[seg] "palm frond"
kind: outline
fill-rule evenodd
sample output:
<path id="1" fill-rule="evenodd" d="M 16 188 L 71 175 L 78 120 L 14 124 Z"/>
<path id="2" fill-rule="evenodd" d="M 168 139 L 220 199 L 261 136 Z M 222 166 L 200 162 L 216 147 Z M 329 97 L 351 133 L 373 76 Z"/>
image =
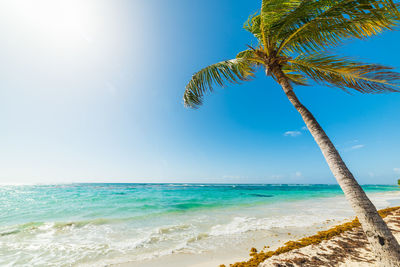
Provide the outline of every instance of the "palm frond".
<path id="1" fill-rule="evenodd" d="M 284 17 L 291 12 L 301 4 L 302 0 L 263 0 L 261 6 L 261 10 L 259 16 L 253 19 L 259 21 L 260 31 L 259 35 L 260 35 L 266 52 L 267 54 L 275 48 L 276 44 L 273 32 L 274 25 L 280 21 Z"/>
<path id="2" fill-rule="evenodd" d="M 262 51 L 259 51 L 263 48 L 259 48 L 258 50 L 251 47 L 250 48 L 252 49 L 245 50 L 238 53 L 236 57 L 238 59 L 245 59 L 252 63 L 256 66 L 260 66 L 265 64 L 265 62 L 262 57 Z"/>
<path id="3" fill-rule="evenodd" d="M 250 58 L 254 58 L 256 57 L 255 53 L 255 49 L 248 49 L 243 51 L 242 51 L 237 54 L 236 58 L 244 58 L 248 59 Z"/>
<path id="4" fill-rule="evenodd" d="M 271 31 L 277 23 L 290 14 L 295 10 L 302 4 L 302 0 L 263 0 L 260 15 L 263 26 L 262 30 L 264 31 L 267 36 L 271 34 Z"/>
<path id="5" fill-rule="evenodd" d="M 285 75 L 289 80 L 291 82 L 296 85 L 306 86 L 308 85 L 307 80 L 307 78 L 303 75 L 297 72 L 291 68 L 290 67 L 289 65 L 285 65 L 282 70 Z"/>
<path id="6" fill-rule="evenodd" d="M 254 74 L 253 63 L 245 58 L 239 58 L 217 63 L 209 66 L 201 70 L 193 75 L 191 81 L 187 84 L 183 99 L 186 107 L 195 108 L 201 105 L 203 101 L 203 97 L 206 92 L 213 92 L 213 85 L 225 86 L 226 83 L 238 83 L 241 81 L 248 81 Z"/>
<path id="7" fill-rule="evenodd" d="M 260 44 L 264 43 L 263 42 L 262 40 L 261 27 L 261 19 L 258 13 L 259 12 L 253 13 L 255 14 L 250 15 L 246 22 L 244 23 L 243 28 L 252 34 L 259 40 Z"/>
<path id="8" fill-rule="evenodd" d="M 320 0 L 318 1 L 306 0 L 296 9 L 275 25 L 275 35 L 281 42 L 279 51 L 283 49 L 293 52 L 308 52 L 316 50 L 320 50 L 327 46 L 337 45 L 346 38 L 363 38 L 375 35 L 387 29 L 392 29 L 399 24 L 400 18 L 396 5 L 390 0 Z"/>
<path id="9" fill-rule="evenodd" d="M 353 89 L 363 93 L 375 93 L 396 92 L 400 92 L 400 74 L 390 70 L 393 68 L 375 64 L 369 64 L 358 62 L 348 58 L 317 53 L 307 56 L 301 56 L 295 59 L 288 61 L 291 69 L 304 74 L 319 83 L 338 87 L 348 92 L 348 89 Z"/>

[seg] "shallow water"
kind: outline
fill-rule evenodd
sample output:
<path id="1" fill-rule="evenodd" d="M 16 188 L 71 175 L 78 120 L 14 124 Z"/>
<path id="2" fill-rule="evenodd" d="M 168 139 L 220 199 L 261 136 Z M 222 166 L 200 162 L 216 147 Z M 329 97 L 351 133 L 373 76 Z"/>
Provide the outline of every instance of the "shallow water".
<path id="1" fill-rule="evenodd" d="M 173 254 L 197 254 L 233 247 L 245 240 L 253 238 L 256 233 L 258 237 L 263 237 L 278 229 L 305 227 L 319 224 L 327 220 L 341 220 L 352 216 L 352 212 L 342 196 L 340 188 L 335 185 L 209 185 L 187 184 L 69 184 L 67 185 L 0 186 L 0 265 L 58 266 L 101 265 L 126 261 L 141 261 Z M 376 205 L 380 208 L 399 202 L 400 196 L 397 186 L 370 185 L 363 188 L 372 196 Z"/>

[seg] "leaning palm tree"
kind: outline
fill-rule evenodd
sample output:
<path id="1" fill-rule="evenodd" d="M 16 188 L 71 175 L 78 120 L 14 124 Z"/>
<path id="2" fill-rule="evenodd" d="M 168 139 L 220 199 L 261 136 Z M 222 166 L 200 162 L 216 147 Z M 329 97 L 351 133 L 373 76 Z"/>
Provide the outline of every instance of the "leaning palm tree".
<path id="1" fill-rule="evenodd" d="M 400 266 L 400 246 L 385 223 L 379 215 L 376 209 L 343 161 L 337 150 L 312 114 L 298 99 L 293 89 L 293 85 L 307 85 L 307 79 L 331 86 L 336 86 L 347 92 L 353 89 L 362 93 L 376 93 L 399 92 L 400 74 L 393 72 L 390 67 L 374 64 L 364 63 L 328 52 L 328 49 L 338 45 L 349 38 L 361 39 L 378 34 L 386 30 L 392 30 L 400 23 L 397 5 L 390 0 L 262 0 L 260 11 L 250 17 L 243 27 L 255 36 L 257 44 L 238 54 L 235 59 L 220 62 L 209 66 L 194 74 L 187 86 L 183 97 L 185 106 L 195 109 L 202 104 L 205 93 L 212 91 L 214 85 L 224 86 L 228 83 L 237 83 L 251 79 L 258 68 L 263 68 L 267 76 L 271 76 L 282 88 L 289 100 L 300 114 L 323 154 L 333 174 L 355 212 L 381 266 Z"/>

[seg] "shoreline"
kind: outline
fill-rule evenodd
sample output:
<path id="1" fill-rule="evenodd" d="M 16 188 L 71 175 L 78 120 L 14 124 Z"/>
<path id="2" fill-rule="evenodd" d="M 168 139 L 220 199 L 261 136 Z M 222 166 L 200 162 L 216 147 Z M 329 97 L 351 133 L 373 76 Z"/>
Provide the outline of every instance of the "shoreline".
<path id="1" fill-rule="evenodd" d="M 190 253 L 179 253 L 141 261 L 122 261 L 109 266 L 124 267 L 135 267 L 170 266 L 179 267 L 183 266 L 200 267 L 215 267 L 225 264 L 227 267 L 237 262 L 242 262 L 248 260 L 250 251 L 254 247 L 260 250 L 266 245 L 269 246 L 268 250 L 277 250 L 287 242 L 312 236 L 321 231 L 326 231 L 344 223 L 348 223 L 352 221 L 351 216 L 352 212 L 349 207 L 341 205 L 347 205 L 343 197 L 337 196 L 326 199 L 335 200 L 334 202 L 343 208 L 339 209 L 343 212 L 349 208 L 346 212 L 347 216 L 341 216 L 343 219 L 329 219 L 328 217 L 323 221 L 311 225 L 294 227 L 282 227 L 278 224 L 274 227 L 268 230 L 255 231 L 251 237 L 241 234 L 239 246 L 223 247 L 214 251 L 208 251 L 194 254 Z M 399 192 L 380 192 L 378 193 L 372 193 L 371 196 L 376 206 L 381 209 L 387 207 L 400 206 L 399 196 Z M 321 203 L 314 200 L 310 202 L 306 201 L 301 204 L 306 203 L 318 206 L 322 205 L 337 215 L 336 207 L 331 206 L 328 202 Z M 306 213 L 309 211 L 305 210 L 301 213 Z M 254 265 L 241 265 L 244 266 L 256 266 Z"/>

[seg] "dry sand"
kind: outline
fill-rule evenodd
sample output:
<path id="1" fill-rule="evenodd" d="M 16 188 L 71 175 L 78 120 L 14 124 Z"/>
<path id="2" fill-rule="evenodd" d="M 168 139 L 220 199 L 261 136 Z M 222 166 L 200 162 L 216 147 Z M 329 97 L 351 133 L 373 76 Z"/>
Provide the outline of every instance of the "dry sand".
<path id="1" fill-rule="evenodd" d="M 317 245 L 312 245 L 302 248 L 293 250 L 283 254 L 271 257 L 259 265 L 261 267 L 290 267 L 325 266 L 334 266 L 347 267 L 354 266 L 358 267 L 375 266 L 379 266 L 376 262 L 371 252 L 370 247 L 364 234 L 360 228 L 355 228 L 329 240 L 323 241 Z M 388 216 L 384 219 L 394 234 L 397 240 L 400 242 L 400 210 L 395 210 L 393 214 Z"/>

